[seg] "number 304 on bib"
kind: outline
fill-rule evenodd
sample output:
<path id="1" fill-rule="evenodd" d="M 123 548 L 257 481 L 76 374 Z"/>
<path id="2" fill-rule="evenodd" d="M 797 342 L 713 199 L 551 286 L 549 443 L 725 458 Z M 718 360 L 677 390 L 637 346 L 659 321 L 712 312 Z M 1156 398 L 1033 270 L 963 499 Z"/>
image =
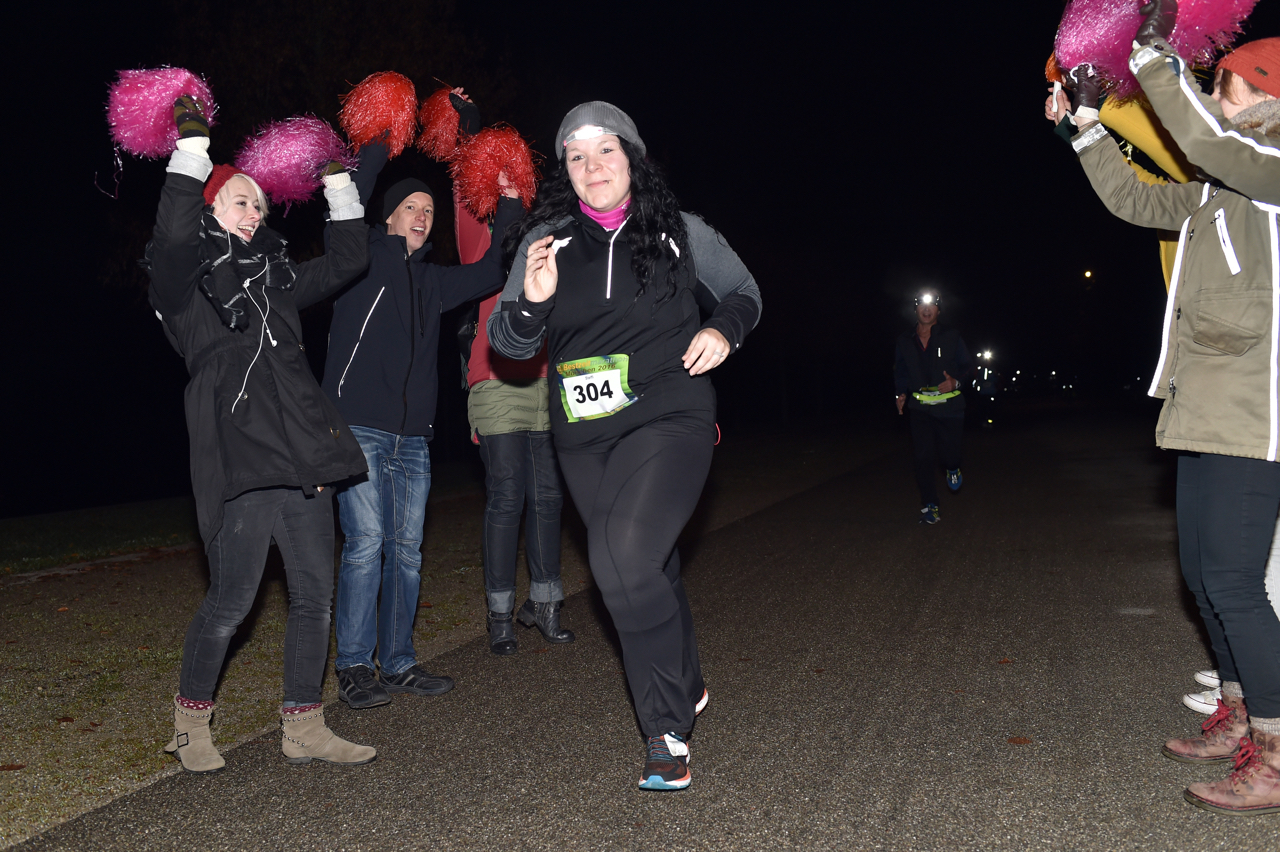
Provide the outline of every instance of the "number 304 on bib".
<path id="1" fill-rule="evenodd" d="M 628 386 L 628 356 L 620 354 L 580 359 L 558 363 L 556 368 L 560 378 L 561 400 L 569 422 L 594 419 L 611 415 L 638 400 Z"/>

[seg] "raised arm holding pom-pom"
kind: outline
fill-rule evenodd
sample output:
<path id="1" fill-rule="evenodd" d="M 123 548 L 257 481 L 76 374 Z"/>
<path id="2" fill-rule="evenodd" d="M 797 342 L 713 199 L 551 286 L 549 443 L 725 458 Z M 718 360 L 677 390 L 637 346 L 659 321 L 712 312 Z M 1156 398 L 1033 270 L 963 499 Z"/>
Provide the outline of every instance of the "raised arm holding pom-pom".
<path id="1" fill-rule="evenodd" d="M 1176 0 L 1150 0 L 1139 10 L 1145 17 L 1133 39 L 1138 45 L 1149 46 L 1158 40 L 1167 43 L 1175 28 L 1178 14 L 1178 5 Z"/>

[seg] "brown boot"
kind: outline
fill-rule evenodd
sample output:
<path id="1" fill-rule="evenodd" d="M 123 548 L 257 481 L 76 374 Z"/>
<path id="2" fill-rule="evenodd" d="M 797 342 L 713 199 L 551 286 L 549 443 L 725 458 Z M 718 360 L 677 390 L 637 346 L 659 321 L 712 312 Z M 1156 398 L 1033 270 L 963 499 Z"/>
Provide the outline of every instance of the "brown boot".
<path id="1" fill-rule="evenodd" d="M 308 764 L 313 760 L 320 760 L 336 764 L 359 765 L 370 763 L 376 758 L 376 749 L 351 743 L 336 736 L 325 724 L 323 706 L 314 710 L 297 714 L 287 714 L 281 711 L 282 749 L 289 763 L 299 765 Z"/>
<path id="2" fill-rule="evenodd" d="M 1230 761 L 1240 751 L 1240 740 L 1249 734 L 1248 717 L 1243 697 L 1224 695 L 1217 701 L 1217 710 L 1201 724 L 1203 734 L 1193 737 L 1168 740 L 1161 751 L 1165 756 L 1180 762 L 1200 764 Z"/>
<path id="3" fill-rule="evenodd" d="M 1214 783 L 1196 783 L 1189 786 L 1184 793 L 1184 798 L 1190 803 L 1204 809 L 1229 815 L 1250 815 L 1280 813 L 1280 735 L 1266 733 L 1253 729 L 1250 737 L 1243 738 L 1234 769 L 1228 778 Z"/>
<path id="4" fill-rule="evenodd" d="M 178 701 L 178 695 L 174 695 L 175 733 L 171 741 L 164 747 L 166 752 L 175 753 L 185 771 L 200 774 L 211 773 L 221 770 L 226 763 L 213 745 L 209 726 L 214 707 L 201 711 L 185 708 Z"/>

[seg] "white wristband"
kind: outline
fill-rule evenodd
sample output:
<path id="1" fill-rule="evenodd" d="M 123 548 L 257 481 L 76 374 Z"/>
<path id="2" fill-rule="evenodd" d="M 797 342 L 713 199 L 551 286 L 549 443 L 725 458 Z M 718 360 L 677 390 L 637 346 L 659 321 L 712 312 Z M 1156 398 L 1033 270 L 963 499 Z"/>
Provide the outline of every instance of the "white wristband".
<path id="1" fill-rule="evenodd" d="M 1086 107 L 1078 107 L 1075 112 L 1076 125 L 1087 123 L 1098 120 L 1100 111 L 1096 108 Z"/>

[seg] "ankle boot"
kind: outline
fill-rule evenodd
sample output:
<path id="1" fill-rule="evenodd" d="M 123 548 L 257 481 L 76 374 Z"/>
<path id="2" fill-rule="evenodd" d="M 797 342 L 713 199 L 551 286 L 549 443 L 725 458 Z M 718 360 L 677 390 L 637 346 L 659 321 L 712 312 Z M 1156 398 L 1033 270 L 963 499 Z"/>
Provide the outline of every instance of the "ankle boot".
<path id="1" fill-rule="evenodd" d="M 499 655 L 511 655 L 517 653 L 518 647 L 514 631 L 511 612 L 501 613 L 490 611 L 488 615 L 488 624 L 490 648 L 492 653 Z"/>
<path id="2" fill-rule="evenodd" d="M 1214 783 L 1192 783 L 1183 794 L 1188 802 L 1204 809 L 1231 815 L 1251 815 L 1280 813 L 1280 735 L 1266 733 L 1252 728 L 1249 737 L 1242 739 L 1233 771 L 1228 778 Z"/>
<path id="3" fill-rule="evenodd" d="M 174 695 L 175 735 L 163 749 L 167 752 L 176 755 L 185 771 L 200 774 L 216 772 L 225 767 L 225 762 L 213 745 L 209 726 L 214 707 L 202 711 L 185 708 L 178 701 L 179 696 Z"/>
<path id="4" fill-rule="evenodd" d="M 1202 734 L 1193 737 L 1168 740 L 1162 750 L 1163 755 L 1180 762 L 1201 764 L 1230 761 L 1239 752 L 1241 739 L 1247 737 L 1249 730 L 1247 710 L 1243 698 L 1224 694 L 1217 702 L 1217 710 L 1201 724 Z"/>
<path id="5" fill-rule="evenodd" d="M 323 706 L 314 710 L 298 714 L 287 714 L 281 711 L 282 750 L 289 764 L 304 765 L 316 760 L 345 765 L 362 765 L 372 762 L 376 757 L 376 749 L 351 743 L 335 735 L 325 724 Z"/>
<path id="6" fill-rule="evenodd" d="M 527 599 L 516 616 L 517 620 L 526 627 L 536 626 L 546 641 L 559 644 L 573 642 L 575 637 L 572 632 L 560 627 L 560 612 L 563 601 L 547 602 L 537 602 Z"/>

